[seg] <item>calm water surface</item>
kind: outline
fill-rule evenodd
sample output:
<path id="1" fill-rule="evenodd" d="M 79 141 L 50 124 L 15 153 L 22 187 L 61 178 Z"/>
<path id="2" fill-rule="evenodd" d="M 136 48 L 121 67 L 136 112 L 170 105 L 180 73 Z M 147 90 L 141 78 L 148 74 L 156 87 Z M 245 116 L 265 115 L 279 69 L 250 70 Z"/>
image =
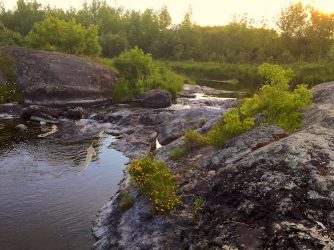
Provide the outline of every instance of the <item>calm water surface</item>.
<path id="1" fill-rule="evenodd" d="M 17 132 L 13 130 L 12 124 L 0 120 L 6 127 L 0 130 L 0 250 L 29 250 L 90 249 L 94 241 L 91 231 L 92 221 L 101 207 L 107 202 L 117 189 L 117 185 L 123 175 L 124 165 L 128 160 L 122 153 L 108 148 L 113 138 L 109 137 L 95 142 L 94 147 L 98 154 L 93 160 L 88 169 L 80 175 L 86 154 L 86 150 L 93 141 L 74 143 L 66 143 L 49 138 L 37 139 L 35 135 L 26 135 L 38 128 L 29 128 L 29 132 Z M 8 135 L 16 135 L 8 139 Z"/>

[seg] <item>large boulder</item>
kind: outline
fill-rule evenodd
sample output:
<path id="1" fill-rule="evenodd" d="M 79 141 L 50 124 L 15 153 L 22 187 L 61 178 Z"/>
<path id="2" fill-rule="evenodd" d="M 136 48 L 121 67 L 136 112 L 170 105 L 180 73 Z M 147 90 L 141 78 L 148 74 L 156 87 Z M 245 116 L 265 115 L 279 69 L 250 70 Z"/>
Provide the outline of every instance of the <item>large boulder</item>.
<path id="1" fill-rule="evenodd" d="M 147 92 L 142 100 L 142 105 L 147 108 L 166 108 L 172 105 L 172 98 L 170 93 L 168 91 L 164 90 L 151 90 Z"/>
<path id="2" fill-rule="evenodd" d="M 30 104 L 53 106 L 75 106 L 109 102 L 112 96 L 112 87 L 117 78 L 118 74 L 104 67 L 87 61 L 77 56 L 64 54 L 63 53 L 32 50 L 16 47 L 0 47 L 0 55 L 10 56 L 14 62 L 14 66 L 16 73 L 17 83 L 22 87 L 24 95 L 24 104 Z M 5 74 L 3 73 L 0 68 L 0 75 Z"/>

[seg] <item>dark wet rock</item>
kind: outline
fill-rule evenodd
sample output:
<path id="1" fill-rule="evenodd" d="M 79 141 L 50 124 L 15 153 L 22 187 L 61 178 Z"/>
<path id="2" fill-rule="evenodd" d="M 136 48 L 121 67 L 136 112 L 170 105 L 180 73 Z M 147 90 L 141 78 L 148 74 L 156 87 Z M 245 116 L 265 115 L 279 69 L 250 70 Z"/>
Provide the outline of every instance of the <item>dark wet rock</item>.
<path id="1" fill-rule="evenodd" d="M 23 108 L 21 104 L 12 103 L 9 103 L 5 104 L 0 104 L 0 114 L 4 114 L 13 116 L 14 117 L 19 117 L 21 116 L 23 112 Z"/>
<path id="2" fill-rule="evenodd" d="M 51 120 L 59 118 L 63 113 L 61 109 L 48 107 L 44 106 L 32 105 L 23 110 L 23 114 L 22 115 L 23 119 L 28 120 L 30 120 L 32 116 L 37 117 L 48 120 Z"/>
<path id="3" fill-rule="evenodd" d="M 143 128 L 138 127 L 136 130 L 132 131 L 133 132 L 129 135 L 115 141 L 110 146 L 122 152 L 128 157 L 132 159 L 135 159 L 140 158 L 145 156 L 154 149 L 155 149 L 155 145 L 157 136 L 157 133 L 153 127 L 141 127 Z"/>
<path id="4" fill-rule="evenodd" d="M 171 95 L 168 91 L 164 90 L 149 90 L 142 99 L 141 102 L 144 107 L 149 108 L 165 108 L 170 107 L 172 103 L 172 99 Z"/>
<path id="5" fill-rule="evenodd" d="M 165 145 L 170 143 L 175 140 L 184 135 L 187 130 L 193 130 L 199 128 L 203 126 L 210 120 L 221 114 L 224 110 L 207 109 L 203 108 L 204 109 L 198 108 L 200 109 L 190 109 L 178 110 L 172 113 L 166 113 L 159 114 L 160 118 L 163 122 L 158 128 L 158 140 L 161 145 Z"/>
<path id="6" fill-rule="evenodd" d="M 52 52 L 32 50 L 16 47 L 0 47 L 0 52 L 5 53 L 11 56 L 15 62 L 16 73 L 17 77 L 17 83 L 21 85 L 24 94 L 24 103 L 29 105 L 33 104 L 49 106 L 53 105 L 68 106 L 89 105 L 99 103 L 110 102 L 112 95 L 112 87 L 116 80 L 118 74 L 102 66 L 94 64 L 74 55 L 69 55 L 57 52 Z"/>
<path id="7" fill-rule="evenodd" d="M 62 123 L 62 131 L 61 133 L 57 133 L 55 136 L 63 141 L 69 141 L 73 142 L 76 141 L 80 141 L 95 138 L 99 138 L 100 133 L 103 132 L 110 130 L 112 127 L 110 123 L 99 123 L 94 120 L 86 119 L 80 119 L 82 120 L 74 121 L 70 121 L 68 120 Z"/>
<path id="8" fill-rule="evenodd" d="M 229 141 L 223 148 L 218 150 L 208 147 L 190 151 L 182 158 L 176 161 L 170 158 L 169 153 L 177 147 L 185 147 L 183 136 L 155 152 L 155 157 L 165 160 L 178 177 L 179 195 L 184 203 L 169 216 L 158 215 L 147 217 L 152 209 L 148 200 L 131 186 L 127 174 L 120 188 L 136 195 L 134 206 L 125 212 L 118 210 L 119 197 L 115 196 L 111 203 L 104 208 L 94 228 L 95 235 L 100 239 L 96 245 L 96 249 L 298 249 L 334 249 L 334 212 L 334 128 L 333 95 L 334 83 L 317 86 L 314 93 L 315 105 L 304 111 L 304 127 L 294 134 L 289 134 L 275 126 L 260 126 Z M 195 216 L 194 197 L 201 197 L 204 202 L 203 211 Z M 162 115 L 169 118 L 174 115 L 166 113 Z"/>
<path id="9" fill-rule="evenodd" d="M 79 120 L 83 118 L 84 118 L 85 112 L 83 108 L 81 107 L 77 107 L 75 108 L 69 109 L 64 112 L 64 117 L 70 119 L 75 120 Z"/>
<path id="10" fill-rule="evenodd" d="M 24 131 L 29 129 L 23 124 L 18 124 L 15 128 L 19 130 L 20 130 Z"/>
<path id="11" fill-rule="evenodd" d="M 41 124 L 57 124 L 60 122 L 56 119 L 54 119 L 54 118 L 47 115 L 43 115 L 43 117 L 36 116 L 32 116 L 30 117 L 30 121 L 37 122 Z"/>

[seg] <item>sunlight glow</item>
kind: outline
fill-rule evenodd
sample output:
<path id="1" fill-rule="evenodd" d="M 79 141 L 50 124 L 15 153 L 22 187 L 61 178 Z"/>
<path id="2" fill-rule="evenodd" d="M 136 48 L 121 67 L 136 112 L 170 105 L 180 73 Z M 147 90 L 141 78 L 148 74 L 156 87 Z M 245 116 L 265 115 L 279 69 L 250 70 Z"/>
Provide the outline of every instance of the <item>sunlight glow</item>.
<path id="1" fill-rule="evenodd" d="M 231 21 L 233 16 L 247 14 L 248 17 L 258 21 L 265 19 L 269 22 L 269 27 L 273 25 L 282 8 L 287 7 L 292 2 L 297 2 L 301 1 L 305 6 L 309 4 L 325 13 L 334 13 L 334 0 L 276 0 L 272 1 L 264 0 L 209 0 L 205 1 L 201 0 L 120 0 L 105 0 L 110 4 L 114 6 L 122 6 L 128 9 L 133 9 L 143 11 L 148 8 L 159 10 L 163 5 L 167 6 L 173 19 L 173 23 L 180 23 L 186 11 L 191 7 L 193 12 L 193 21 L 201 25 L 221 25 L 226 24 Z M 90 2 L 92 0 L 76 0 L 72 1 L 64 0 L 36 0 L 44 5 L 49 4 L 54 7 L 55 6 L 67 9 L 71 7 L 78 9 L 81 7 L 84 1 Z M 16 0 L 0 0 L 4 2 L 6 8 L 13 8 L 16 4 Z"/>
<path id="2" fill-rule="evenodd" d="M 317 9 L 324 13 L 326 13 L 330 14 L 334 13 L 334 0 L 303 0 L 305 1 L 301 1 L 305 4 L 310 4 L 316 8 Z"/>

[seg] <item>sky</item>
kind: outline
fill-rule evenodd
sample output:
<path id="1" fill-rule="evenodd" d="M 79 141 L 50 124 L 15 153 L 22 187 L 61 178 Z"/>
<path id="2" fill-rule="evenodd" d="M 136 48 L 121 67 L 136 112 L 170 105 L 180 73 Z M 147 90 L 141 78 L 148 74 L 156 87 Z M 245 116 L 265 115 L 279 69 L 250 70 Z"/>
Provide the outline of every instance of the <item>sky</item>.
<path id="1" fill-rule="evenodd" d="M 199 25 L 208 25 L 212 26 L 217 25 L 223 25 L 231 21 L 234 15 L 238 15 L 247 14 L 249 18 L 255 19 L 257 21 L 264 19 L 268 20 L 268 24 L 271 26 L 273 19 L 279 15 L 281 9 L 289 5 L 290 1 L 295 2 L 300 1 L 306 4 L 312 4 L 323 12 L 334 12 L 334 0 L 106 0 L 109 4 L 120 7 L 121 5 L 127 9 L 144 10 L 148 8 L 152 8 L 158 11 L 162 6 L 166 5 L 172 17 L 174 23 L 180 23 L 184 15 L 189 9 L 191 7 L 193 14 L 193 21 Z M 72 1 L 68 0 L 36 0 L 41 3 L 62 8 L 68 8 L 73 7 L 77 9 L 81 7 L 84 0 L 76 0 Z M 6 8 L 12 8 L 15 6 L 16 0 L 2 0 Z"/>

